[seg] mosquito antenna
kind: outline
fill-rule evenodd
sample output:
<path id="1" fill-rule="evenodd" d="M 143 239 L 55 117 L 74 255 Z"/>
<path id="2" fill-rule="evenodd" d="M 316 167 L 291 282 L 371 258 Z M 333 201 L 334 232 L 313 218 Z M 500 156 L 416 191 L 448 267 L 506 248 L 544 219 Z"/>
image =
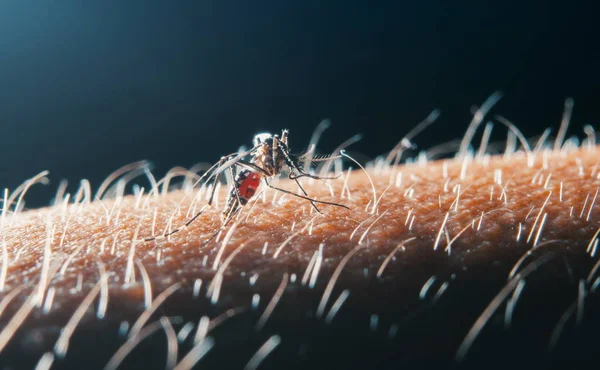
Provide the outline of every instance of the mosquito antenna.
<path id="1" fill-rule="evenodd" d="M 337 176 L 330 177 L 326 177 L 313 175 L 307 172 L 300 168 L 298 164 L 296 159 L 286 150 L 281 150 L 284 156 L 285 161 L 288 166 L 291 170 L 295 170 L 301 175 L 293 175 L 291 171 L 287 178 L 295 180 L 302 177 L 307 177 L 324 180 L 327 179 L 335 179 L 341 176 L 341 174 Z M 283 145 L 281 140 L 277 139 L 278 142 Z M 268 177 L 268 174 L 263 174 Z"/>
<path id="2" fill-rule="evenodd" d="M 312 158 L 312 154 L 315 152 L 317 144 L 324 131 L 330 127 L 331 123 L 328 119 L 323 119 L 318 125 L 312 135 L 309 144 L 309 150 L 301 157 L 304 161 L 303 168 L 309 168 Z"/>
<path id="3" fill-rule="evenodd" d="M 315 163 L 324 162 L 331 160 L 339 159 L 343 157 L 340 155 L 327 154 L 325 155 L 321 155 L 317 157 L 313 157 L 311 160 L 311 162 Z"/>

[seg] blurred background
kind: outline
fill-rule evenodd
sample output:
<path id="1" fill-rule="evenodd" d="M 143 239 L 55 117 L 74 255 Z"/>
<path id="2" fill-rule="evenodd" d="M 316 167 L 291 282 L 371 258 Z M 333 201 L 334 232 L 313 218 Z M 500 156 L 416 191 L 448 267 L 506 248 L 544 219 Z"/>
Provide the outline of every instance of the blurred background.
<path id="1" fill-rule="evenodd" d="M 127 163 L 143 159 L 150 160 L 158 177 L 174 166 L 190 166 L 201 161 L 211 162 L 243 145 L 250 145 L 254 133 L 289 128 L 292 151 L 301 152 L 307 147 L 312 131 L 326 117 L 333 123 L 320 141 L 320 150 L 327 152 L 358 132 L 365 138 L 351 148 L 366 158 L 388 151 L 415 125 L 436 108 L 441 110 L 440 119 L 414 140 L 423 148 L 461 137 L 471 118 L 471 109 L 499 89 L 505 95 L 493 110 L 512 120 L 530 138 L 550 126 L 558 128 L 567 96 L 575 99 L 571 133 L 580 133 L 583 124 L 595 124 L 600 118 L 598 103 L 600 84 L 600 61 L 594 11 L 578 3 L 552 5 L 546 1 L 513 2 L 389 1 L 139 1 L 85 0 L 43 1 L 0 1 L 0 187 L 13 189 L 25 179 L 47 168 L 53 184 L 35 190 L 28 199 L 28 206 L 47 205 L 61 178 L 70 180 L 68 191 L 75 191 L 81 178 L 88 178 L 96 188 L 110 172 Z M 494 137 L 504 139 L 507 130 L 497 125 Z"/>

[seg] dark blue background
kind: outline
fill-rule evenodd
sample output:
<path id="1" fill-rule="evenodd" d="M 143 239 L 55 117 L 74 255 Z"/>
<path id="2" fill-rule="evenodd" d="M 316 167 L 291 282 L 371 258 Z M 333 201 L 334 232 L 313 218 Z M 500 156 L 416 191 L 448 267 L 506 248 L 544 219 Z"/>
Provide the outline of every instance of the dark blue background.
<path id="1" fill-rule="evenodd" d="M 371 157 L 389 150 L 415 124 L 436 107 L 443 113 L 436 125 L 418 137 L 417 142 L 424 147 L 461 136 L 470 120 L 470 109 L 499 89 L 505 96 L 495 109 L 516 123 L 527 136 L 537 135 L 547 126 L 559 127 L 565 97 L 575 98 L 574 127 L 599 120 L 600 74 L 594 11 L 576 3 L 549 5 L 550 1 L 502 2 L 313 1 L 34 1 L 0 1 L 0 187 L 17 187 L 25 178 L 49 168 L 54 185 L 37 193 L 46 203 L 61 178 L 71 179 L 69 191 L 73 191 L 81 177 L 89 178 L 96 187 L 104 177 L 121 165 L 141 159 L 151 159 L 159 176 L 174 165 L 189 166 L 200 161 L 213 161 L 249 142 L 256 131 L 291 129 L 291 146 L 298 151 L 305 149 L 312 131 L 321 119 L 330 118 L 333 124 L 322 141 L 321 149 L 329 150 L 359 131 L 366 137 L 353 148 Z M 497 127 L 499 137 L 505 136 L 505 128 Z"/>

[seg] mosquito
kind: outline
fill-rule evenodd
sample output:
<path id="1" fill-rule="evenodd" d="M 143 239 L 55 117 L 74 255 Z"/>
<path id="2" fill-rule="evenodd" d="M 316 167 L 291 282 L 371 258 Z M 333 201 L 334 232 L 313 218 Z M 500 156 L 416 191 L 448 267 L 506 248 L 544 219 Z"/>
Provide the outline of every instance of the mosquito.
<path id="1" fill-rule="evenodd" d="M 314 175 L 305 171 L 299 164 L 302 157 L 297 157 L 289 152 L 288 141 L 289 130 L 284 129 L 280 135 L 268 133 L 259 133 L 253 137 L 253 147 L 249 150 L 239 154 L 235 153 L 224 156 L 204 173 L 197 183 L 201 182 L 205 179 L 207 185 L 213 178 L 215 183 L 212 187 L 207 206 L 211 206 L 215 196 L 216 184 L 219 174 L 227 170 L 234 180 L 230 187 L 227 199 L 221 215 L 222 227 L 202 244 L 205 245 L 218 235 L 255 194 L 260 185 L 261 181 L 269 188 L 309 201 L 311 205 L 318 213 L 322 213 L 316 204 L 324 204 L 349 209 L 347 206 L 337 203 L 318 200 L 310 197 L 297 179 L 305 177 L 321 180 L 335 179 L 340 176 L 327 177 Z M 292 192 L 273 185 L 268 181 L 288 169 L 288 178 L 295 181 L 303 195 Z M 152 241 L 158 238 L 167 237 L 176 233 L 187 227 L 199 217 L 207 207 L 204 207 L 182 226 L 162 235 L 144 239 L 144 241 Z M 319 158 L 313 158 L 311 162 L 319 162 L 341 158 L 341 156 L 327 156 Z M 234 168 L 239 170 L 234 175 Z"/>

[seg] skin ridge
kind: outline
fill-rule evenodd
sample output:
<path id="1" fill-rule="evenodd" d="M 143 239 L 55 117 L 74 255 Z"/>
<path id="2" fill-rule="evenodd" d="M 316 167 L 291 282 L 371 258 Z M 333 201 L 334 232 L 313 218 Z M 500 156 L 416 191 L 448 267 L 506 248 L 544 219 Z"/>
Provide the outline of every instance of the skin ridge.
<path id="1" fill-rule="evenodd" d="M 0 338 L 7 335 L 9 324 L 30 297 L 41 296 L 40 302 L 14 331 L 1 351 L 3 365 L 17 368 L 34 366 L 44 353 L 52 353 L 62 330 L 101 276 L 100 260 L 105 268 L 109 301 L 104 318 L 98 319 L 102 288 L 77 325 L 64 358 L 53 355 L 56 368 L 103 367 L 131 334 L 119 335 L 119 326 L 127 320 L 130 330 L 161 293 L 178 285 L 140 328 L 149 328 L 165 316 L 177 332 L 190 322 L 194 330 L 178 347 L 178 362 L 194 347 L 193 338 L 203 315 L 216 322 L 229 312 L 233 315 L 208 333 L 217 344 L 200 363 L 207 368 L 243 368 L 260 347 L 276 334 L 281 341 L 265 359 L 260 368 L 394 368 L 405 365 L 453 364 L 478 318 L 511 279 L 529 266 L 537 266 L 525 279 L 515 281 L 511 294 L 481 329 L 458 367 L 476 366 L 494 357 L 500 365 L 524 358 L 520 364 L 555 365 L 577 353 L 583 361 L 599 319 L 592 314 L 598 299 L 594 289 L 597 236 L 600 220 L 597 206 L 598 172 L 597 147 L 566 142 L 560 150 L 542 146 L 533 154 L 508 151 L 499 156 L 473 155 L 431 162 L 418 157 L 397 168 L 376 161 L 365 171 L 355 170 L 327 183 L 309 179 L 304 185 L 314 198 L 346 204 L 350 210 L 324 206 L 322 216 L 314 213 L 307 201 L 265 189 L 244 207 L 226 244 L 222 242 L 230 228 L 204 249 L 196 248 L 220 226 L 219 215 L 227 189 L 219 190 L 219 201 L 182 232 L 149 243 L 140 240 L 183 224 L 201 205 L 206 189 L 199 196 L 189 188 L 162 194 L 125 195 L 118 184 L 112 198 L 82 199 L 80 203 L 59 202 L 52 207 L 3 216 L 3 234 L 6 239 L 7 271 L 0 303 L 16 288 L 25 286 L 0 315 Z M 124 360 L 122 367 L 163 367 L 170 355 L 162 326 Z M 348 294 L 337 311 L 330 312 L 346 290 Z M 292 184 L 282 179 L 280 186 L 293 190 Z M 53 295 L 52 306 L 44 313 L 49 295 Z M 257 295 L 261 298 L 257 308 L 250 303 Z M 256 322 L 266 317 L 264 325 L 256 331 Z M 381 265 L 396 247 L 384 269 Z M 524 285 L 517 296 L 517 281 Z M 498 360 L 499 353 L 510 354 Z"/>

